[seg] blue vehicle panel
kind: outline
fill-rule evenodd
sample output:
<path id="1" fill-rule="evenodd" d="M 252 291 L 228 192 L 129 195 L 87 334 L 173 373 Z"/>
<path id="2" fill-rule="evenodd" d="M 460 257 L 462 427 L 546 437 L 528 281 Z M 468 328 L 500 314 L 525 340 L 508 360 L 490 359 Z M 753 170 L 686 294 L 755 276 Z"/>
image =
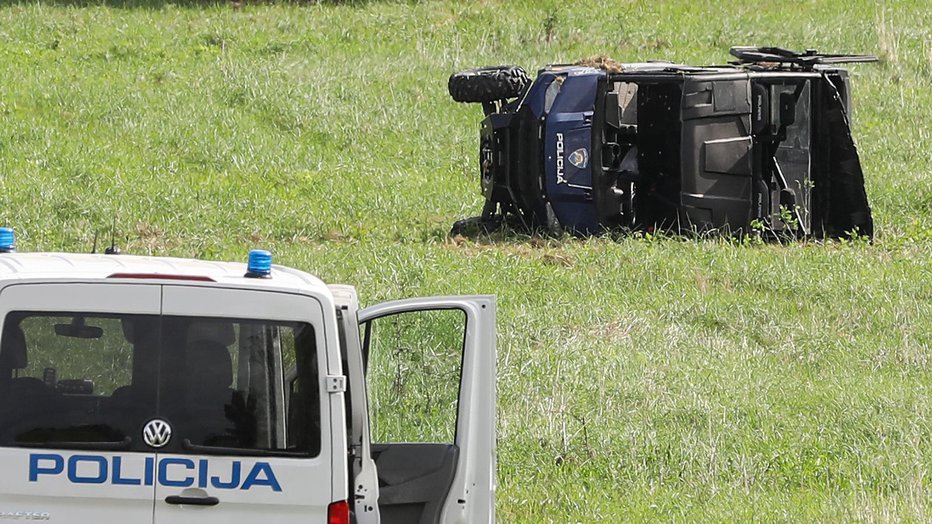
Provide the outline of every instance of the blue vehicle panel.
<path id="1" fill-rule="evenodd" d="M 589 69 L 573 69 L 551 86 L 560 85 L 559 90 L 551 88 L 552 104 L 546 117 L 544 128 L 545 173 L 544 189 L 557 220 L 573 233 L 588 234 L 601 230 L 592 202 L 592 122 L 598 80 L 605 74 L 600 71 Z"/>

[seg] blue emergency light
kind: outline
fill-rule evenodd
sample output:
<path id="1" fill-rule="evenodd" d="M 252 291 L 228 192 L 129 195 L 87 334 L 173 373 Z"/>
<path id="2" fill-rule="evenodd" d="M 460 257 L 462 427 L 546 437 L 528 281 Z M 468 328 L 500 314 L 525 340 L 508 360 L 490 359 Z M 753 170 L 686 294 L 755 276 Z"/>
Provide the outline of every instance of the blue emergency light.
<path id="1" fill-rule="evenodd" d="M 15 251 L 15 238 L 13 229 L 6 227 L 0 227 L 0 253 L 9 253 Z"/>
<path id="2" fill-rule="evenodd" d="M 263 250 L 251 250 L 248 257 L 247 270 L 245 277 L 252 278 L 271 278 L 272 255 L 269 251 Z"/>

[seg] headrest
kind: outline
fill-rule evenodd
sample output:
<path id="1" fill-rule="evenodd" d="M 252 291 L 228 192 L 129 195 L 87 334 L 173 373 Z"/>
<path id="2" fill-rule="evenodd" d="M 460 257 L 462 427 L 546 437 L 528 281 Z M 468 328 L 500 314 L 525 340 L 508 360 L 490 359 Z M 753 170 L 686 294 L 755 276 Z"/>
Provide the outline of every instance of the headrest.
<path id="1" fill-rule="evenodd" d="M 28 363 L 26 341 L 24 333 L 19 325 L 9 321 L 4 324 L 3 332 L 0 336 L 0 367 L 8 369 L 21 369 L 26 367 Z"/>
<path id="2" fill-rule="evenodd" d="M 231 356 L 226 346 L 214 341 L 201 341 L 188 344 L 185 364 L 187 368 L 186 375 L 197 390 L 219 387 L 225 388 L 231 385 L 233 380 L 233 368 Z"/>
<path id="3" fill-rule="evenodd" d="M 214 321 L 201 320 L 191 323 L 188 330 L 187 339 L 189 348 L 192 343 L 206 341 L 215 342 L 227 347 L 234 343 L 236 339 L 235 331 L 232 323 L 224 321 Z"/>
<path id="4" fill-rule="evenodd" d="M 124 337 L 131 344 L 136 344 L 141 341 L 154 338 L 158 324 L 152 316 L 147 318 L 123 318 L 121 321 Z"/>

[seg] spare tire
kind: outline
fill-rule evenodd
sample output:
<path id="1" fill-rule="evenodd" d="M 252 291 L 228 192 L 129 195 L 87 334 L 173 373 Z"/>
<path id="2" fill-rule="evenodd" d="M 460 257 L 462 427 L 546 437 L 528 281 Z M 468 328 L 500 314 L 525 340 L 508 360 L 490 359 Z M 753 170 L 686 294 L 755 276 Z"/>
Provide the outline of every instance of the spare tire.
<path id="1" fill-rule="evenodd" d="M 530 82 L 528 75 L 522 68 L 515 66 L 498 66 L 466 70 L 451 75 L 448 82 L 449 93 L 455 101 L 470 103 L 490 102 L 517 97 L 523 94 Z"/>

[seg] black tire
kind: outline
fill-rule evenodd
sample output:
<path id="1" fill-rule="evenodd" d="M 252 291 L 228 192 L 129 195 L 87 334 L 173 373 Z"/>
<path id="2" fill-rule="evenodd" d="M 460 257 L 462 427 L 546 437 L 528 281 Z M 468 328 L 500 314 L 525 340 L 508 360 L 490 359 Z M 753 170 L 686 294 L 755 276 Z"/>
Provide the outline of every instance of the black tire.
<path id="1" fill-rule="evenodd" d="M 498 66 L 466 70 L 451 75 L 448 82 L 449 92 L 454 101 L 468 103 L 479 103 L 490 102 L 518 97 L 523 94 L 530 82 L 528 75 L 524 70 L 516 66 Z"/>
<path id="2" fill-rule="evenodd" d="M 502 228 L 504 224 L 502 215 L 495 215 L 489 218 L 479 217 L 473 217 L 459 220 L 454 223 L 450 232 L 450 236 L 455 236 L 460 235 L 469 238 L 475 238 L 481 235 L 487 235 L 496 231 Z"/>

